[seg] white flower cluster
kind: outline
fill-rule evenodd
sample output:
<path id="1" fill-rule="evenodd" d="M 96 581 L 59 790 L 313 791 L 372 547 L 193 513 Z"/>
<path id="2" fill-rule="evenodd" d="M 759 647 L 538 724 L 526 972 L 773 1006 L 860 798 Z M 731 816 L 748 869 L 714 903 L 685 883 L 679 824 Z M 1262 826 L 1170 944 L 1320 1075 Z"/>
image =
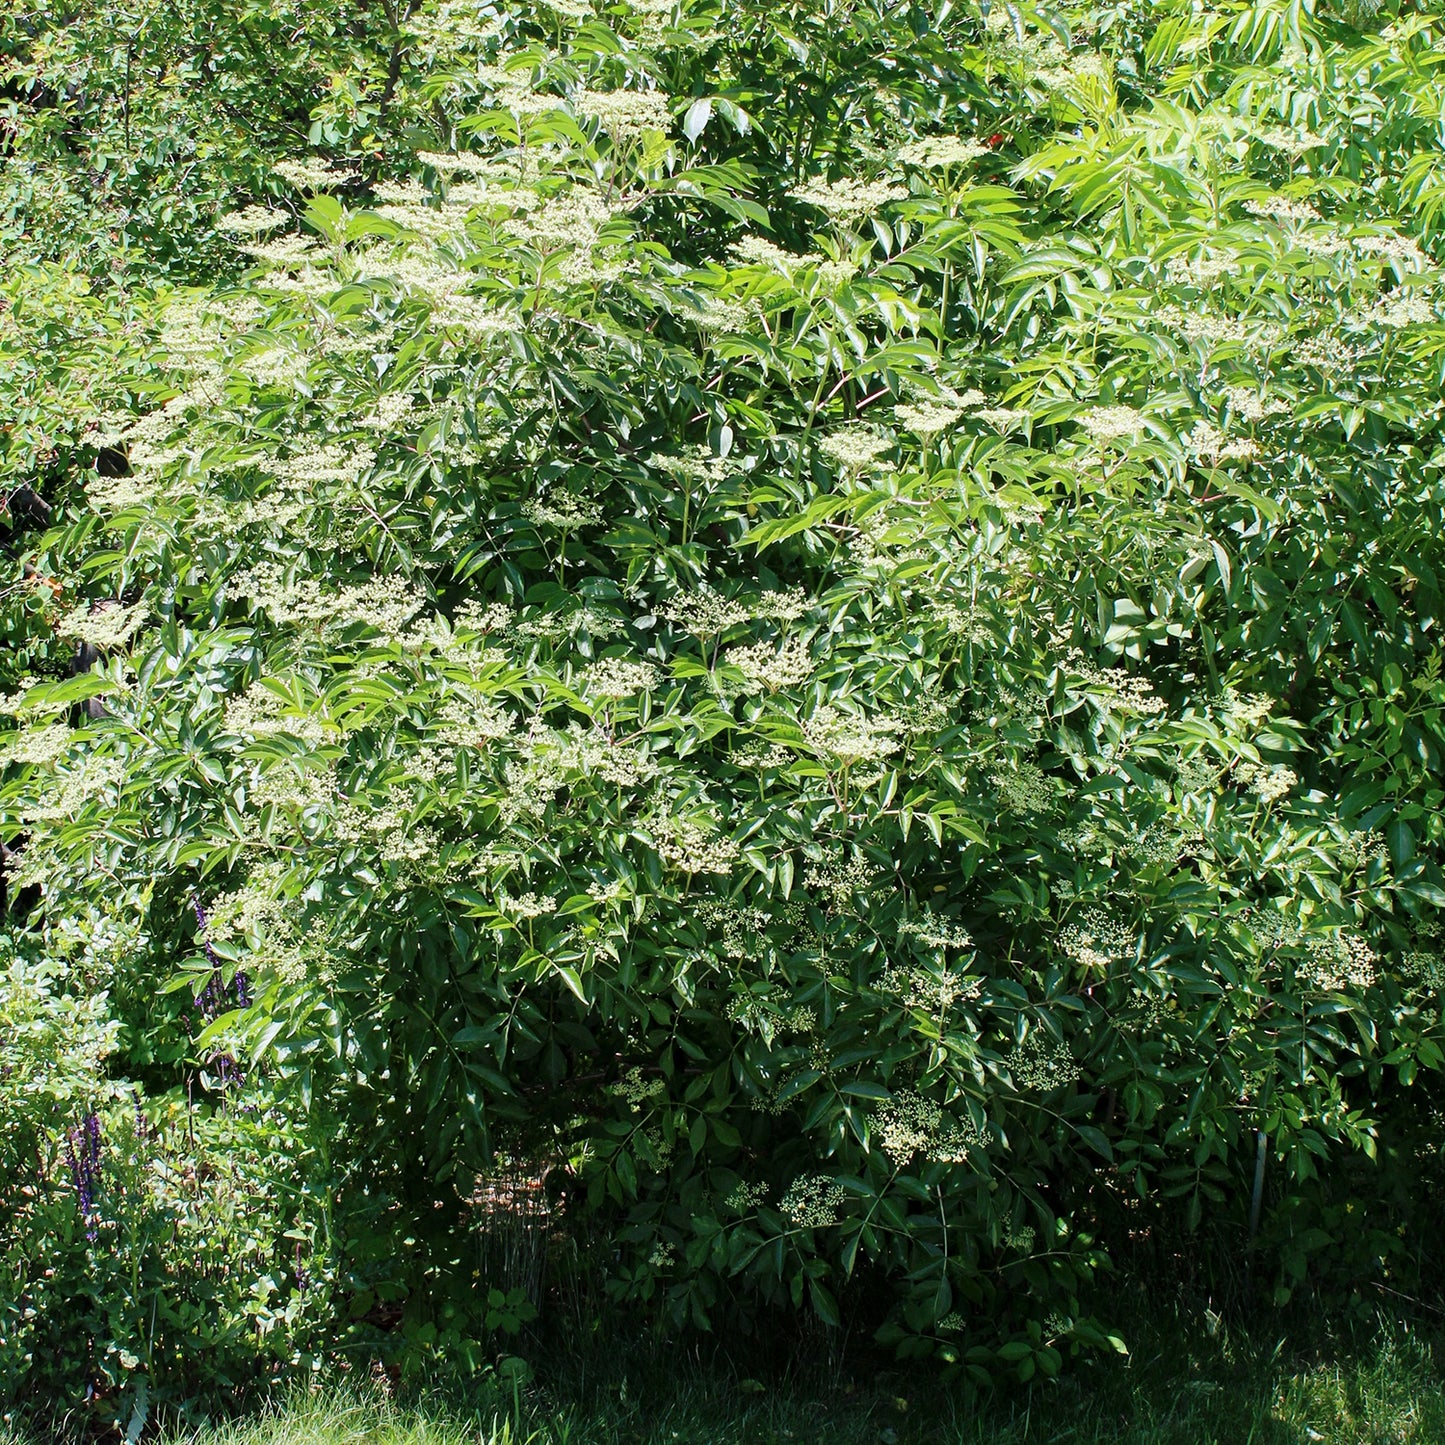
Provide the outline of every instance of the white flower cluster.
<path id="1" fill-rule="evenodd" d="M 1222 279 L 1235 275 L 1240 268 L 1239 258 L 1233 251 L 1209 246 L 1198 246 L 1188 255 L 1171 257 L 1165 267 L 1166 278 L 1172 284 L 1203 290 L 1209 290 Z"/>
<path id="2" fill-rule="evenodd" d="M 1222 430 L 1206 419 L 1199 419 L 1184 439 L 1185 447 L 1191 455 L 1201 459 L 1216 467 L 1231 461 L 1252 461 L 1259 457 L 1262 448 L 1251 438 L 1228 438 Z"/>
<path id="3" fill-rule="evenodd" d="M 253 236 L 263 234 L 289 224 L 291 218 L 285 213 L 260 204 L 256 204 L 234 213 L 223 216 L 217 223 L 217 229 L 229 234 Z"/>
<path id="4" fill-rule="evenodd" d="M 1262 200 L 1245 201 L 1244 210 L 1254 217 L 1282 222 L 1317 222 L 1321 220 L 1320 212 L 1307 202 L 1299 201 L 1275 192 Z"/>
<path id="5" fill-rule="evenodd" d="M 740 851 L 737 842 L 717 832 L 711 821 L 692 817 L 668 816 L 655 823 L 658 852 L 663 861 L 687 874 L 729 874 Z"/>
<path id="6" fill-rule="evenodd" d="M 1306 945 L 1306 959 L 1297 966 L 1296 974 L 1307 986 L 1324 991 L 1337 992 L 1349 989 L 1365 989 L 1373 985 L 1378 976 L 1380 956 L 1367 941 L 1354 934 L 1341 934 L 1333 937 L 1310 939 Z"/>
<path id="7" fill-rule="evenodd" d="M 1402 288 L 1384 295 L 1370 306 L 1352 314 L 1350 320 L 1352 324 L 1369 328 L 1399 329 L 1414 325 L 1429 325 L 1438 322 L 1440 318 L 1436 303 L 1429 294 L 1419 289 L 1406 289 Z"/>
<path id="8" fill-rule="evenodd" d="M 1105 971 L 1112 963 L 1134 958 L 1138 950 L 1138 938 L 1134 931 L 1101 909 L 1092 908 L 1085 911 L 1077 922 L 1069 924 L 1058 935 L 1057 943 L 1060 950 L 1085 968 Z"/>
<path id="9" fill-rule="evenodd" d="M 1420 271 L 1427 268 L 1429 261 L 1416 240 L 1392 231 L 1381 231 L 1365 234 L 1358 234 L 1353 237 L 1353 246 L 1358 253 L 1365 256 L 1372 256 L 1395 265 L 1403 270 Z"/>
<path id="10" fill-rule="evenodd" d="M 902 1090 L 880 1105 L 874 1116 L 874 1124 L 884 1152 L 898 1165 L 903 1165 L 920 1153 L 933 1162 L 958 1164 L 965 1162 L 987 1146 L 989 1135 L 966 1116 L 961 1123 L 945 1118 L 942 1108 L 938 1103 L 911 1090 Z"/>
<path id="11" fill-rule="evenodd" d="M 1036 1231 L 1032 1225 L 1009 1225 L 1003 1241 L 1005 1246 L 1022 1254 L 1032 1254 L 1036 1241 Z"/>
<path id="12" fill-rule="evenodd" d="M 1122 405 L 1092 407 L 1077 418 L 1083 430 L 1094 442 L 1111 442 L 1133 437 L 1145 428 L 1145 416 L 1133 407 Z"/>
<path id="13" fill-rule="evenodd" d="M 1007 1063 L 1010 1075 L 1018 1088 L 1044 1091 L 1069 1087 L 1080 1077 L 1080 1069 L 1066 1045 L 1036 1031 L 1014 1049 Z"/>
<path id="14" fill-rule="evenodd" d="M 900 934 L 915 938 L 927 947 L 937 949 L 973 950 L 974 944 L 973 938 L 965 927 L 936 913 L 932 908 L 924 907 L 918 916 L 904 920 L 899 927 Z"/>
<path id="15" fill-rule="evenodd" d="M 981 977 L 967 975 L 945 967 L 933 969 L 918 964 L 890 963 L 880 974 L 877 985 L 880 991 L 897 999 L 907 1008 L 918 1009 L 933 1015 L 942 1015 L 956 1003 L 970 1001 L 981 993 L 984 981 Z"/>
<path id="16" fill-rule="evenodd" d="M 866 181 L 859 179 L 843 179 L 835 181 L 816 180 L 793 188 L 789 193 L 793 198 L 818 207 L 833 219 L 847 223 L 877 214 L 885 204 L 907 198 L 908 192 L 906 188 L 881 181 Z"/>
<path id="17" fill-rule="evenodd" d="M 275 473 L 289 488 L 307 492 L 328 483 L 354 482 L 375 464 L 375 451 L 368 447 L 355 447 L 337 443 L 329 443 L 324 445 L 308 447 L 275 466 Z"/>
<path id="18" fill-rule="evenodd" d="M 594 501 L 567 489 L 558 487 L 549 492 L 547 497 L 529 499 L 522 507 L 523 515 L 536 526 L 549 527 L 564 534 L 577 531 L 584 527 L 599 524 L 602 519 L 601 507 Z"/>
<path id="19" fill-rule="evenodd" d="M 1231 688 L 1225 690 L 1219 697 L 1218 706 L 1224 722 L 1229 728 L 1253 731 L 1261 727 L 1274 713 L 1275 701 L 1266 694 L 1241 694 Z"/>
<path id="20" fill-rule="evenodd" d="M 846 766 L 883 759 L 898 751 L 900 745 L 896 735 L 900 727 L 896 719 L 865 716 L 825 704 L 818 707 L 803 723 L 804 736 L 810 746 L 818 753 L 836 758 Z"/>
<path id="21" fill-rule="evenodd" d="M 1068 667 L 1090 687 L 1104 691 L 1107 696 L 1109 710 L 1131 716 L 1156 716 L 1166 711 L 1165 701 L 1156 695 L 1146 679 L 1115 669 L 1095 667 L 1079 651 L 1072 651 L 1068 658 Z"/>
<path id="22" fill-rule="evenodd" d="M 1328 377 L 1334 377 L 1353 370 L 1361 355 L 1361 349 L 1347 342 L 1334 332 L 1324 331 L 1301 339 L 1293 349 L 1292 360 L 1296 365 L 1313 367 L 1323 372 Z"/>
<path id="23" fill-rule="evenodd" d="M 693 911 L 694 918 L 708 930 L 709 939 L 724 957 L 740 960 L 758 957 L 764 945 L 763 935 L 771 921 L 770 915 L 763 910 L 738 904 L 726 899 L 708 898 L 698 902 Z"/>
<path id="24" fill-rule="evenodd" d="M 1259 395 L 1256 388 L 1236 384 L 1224 388 L 1223 394 L 1232 415 L 1246 422 L 1253 423 L 1290 412 L 1289 404 L 1282 399 Z"/>
<path id="25" fill-rule="evenodd" d="M 800 266 L 817 262 L 822 258 L 809 254 L 802 255 L 785 250 L 766 238 L 754 235 L 746 235 L 732 246 L 732 257 L 737 264 L 763 267 L 787 275 L 792 275 Z"/>
<path id="26" fill-rule="evenodd" d="M 282 693 L 258 681 L 227 702 L 223 714 L 225 731 L 244 739 L 284 736 L 311 742 L 320 742 L 337 734 L 339 727 L 314 706 L 301 711 L 296 710 Z"/>
<path id="27" fill-rule="evenodd" d="M 552 915 L 556 909 L 556 899 L 550 896 L 540 895 L 533 891 L 514 896 L 498 888 L 494 900 L 499 913 L 512 920 L 526 922 Z"/>
<path id="28" fill-rule="evenodd" d="M 1403 977 L 1426 989 L 1440 990 L 1445 988 L 1445 958 L 1438 949 L 1414 949 L 1404 954 L 1400 962 L 1400 972 Z"/>
<path id="29" fill-rule="evenodd" d="M 1294 770 L 1286 766 L 1261 764 L 1246 761 L 1237 765 L 1234 771 L 1235 780 L 1248 787 L 1261 803 L 1268 805 L 1288 795 L 1300 780 Z"/>
<path id="30" fill-rule="evenodd" d="M 659 614 L 690 636 L 701 638 L 714 636 L 750 620 L 757 614 L 751 605 L 741 599 L 729 599 L 705 584 L 695 590 L 678 593 L 657 609 Z"/>
<path id="31" fill-rule="evenodd" d="M 899 148 L 896 159 L 903 165 L 923 170 L 939 169 L 972 163 L 989 153 L 989 147 L 983 143 L 954 136 L 941 136 L 921 139 Z"/>
<path id="32" fill-rule="evenodd" d="M 73 736 L 70 728 L 63 724 L 26 725 L 10 736 L 0 747 L 0 766 L 7 763 L 28 764 L 45 768 L 51 767 L 69 752 Z"/>
<path id="33" fill-rule="evenodd" d="M 816 860 L 810 860 L 803 879 L 809 889 L 821 895 L 835 907 L 845 907 L 859 896 L 870 892 L 877 877 L 877 867 L 861 856 L 847 856 L 841 848 L 824 852 Z"/>
<path id="34" fill-rule="evenodd" d="M 767 1185 L 739 1180 L 721 1201 L 724 1208 L 738 1214 L 749 1214 L 765 1201 L 769 1191 Z"/>
<path id="35" fill-rule="evenodd" d="M 1289 129 L 1282 127 L 1273 127 L 1256 131 L 1252 138 L 1261 144 L 1295 157 L 1327 144 L 1326 139 L 1315 133 L 1302 129 Z"/>
<path id="36" fill-rule="evenodd" d="M 1252 352 L 1268 354 L 1285 339 L 1286 329 L 1279 323 L 1250 316 L 1234 316 L 1197 308 L 1166 306 L 1153 309 L 1147 313 L 1147 320 L 1153 325 L 1162 327 L 1192 343 L 1201 343 L 1212 349 L 1226 345 L 1242 345 Z"/>
<path id="37" fill-rule="evenodd" d="M 662 674 L 658 668 L 650 664 L 620 657 L 604 657 L 587 666 L 582 678 L 583 691 L 590 697 L 601 700 L 620 700 L 638 693 L 652 693 L 662 684 Z"/>
<path id="38" fill-rule="evenodd" d="M 790 1184 L 780 1203 L 780 1208 L 785 1217 L 798 1228 L 828 1228 L 838 1223 L 840 1209 L 847 1197 L 845 1188 L 834 1179 L 818 1175 L 804 1175 L 797 1178 Z"/>
<path id="39" fill-rule="evenodd" d="M 1389 862 L 1389 856 L 1384 837 L 1376 828 L 1372 830 L 1352 832 L 1338 842 L 1336 851 L 1342 867 L 1347 873 L 1362 869 L 1374 863 L 1387 866 Z"/>
<path id="40" fill-rule="evenodd" d="M 321 630 L 342 629 L 357 624 L 373 628 L 389 640 L 398 642 L 409 637 L 408 623 L 425 604 L 425 599 L 413 593 L 402 577 L 378 575 L 360 584 L 325 591 L 318 579 L 307 577 L 286 578 L 278 564 L 264 561 L 230 579 L 235 593 L 250 598 L 279 624 L 296 623 Z"/>
<path id="41" fill-rule="evenodd" d="M 851 423 L 823 437 L 818 444 L 820 450 L 846 472 L 860 473 L 875 465 L 882 454 L 894 447 L 894 439 L 886 432 L 863 423 Z"/>
<path id="42" fill-rule="evenodd" d="M 937 435 L 947 431 L 955 424 L 962 413 L 959 407 L 933 402 L 923 402 L 914 404 L 900 404 L 894 408 L 894 415 L 901 425 L 918 437 L 925 438 Z"/>
<path id="43" fill-rule="evenodd" d="M 660 92 L 617 91 L 604 92 L 585 89 L 573 94 L 572 107 L 578 115 L 595 121 L 616 140 L 639 137 L 648 133 L 666 133 L 671 129 L 672 117 L 668 97 Z"/>
<path id="44" fill-rule="evenodd" d="M 337 166 L 324 158 L 284 160 L 272 165 L 273 172 L 298 190 L 309 191 L 325 191 L 355 179 L 358 173 L 352 168 Z"/>
<path id="45" fill-rule="evenodd" d="M 730 648 L 725 655 L 727 663 L 738 669 L 749 682 L 770 693 L 797 686 L 806 681 L 814 670 L 807 641 L 798 637 L 788 637 L 779 648 L 768 642 Z"/>
<path id="46" fill-rule="evenodd" d="M 54 626 L 57 634 L 94 647 L 103 653 L 124 648 L 150 616 L 150 605 L 143 599 L 126 608 L 115 601 L 102 601 L 72 610 L 60 618 Z"/>

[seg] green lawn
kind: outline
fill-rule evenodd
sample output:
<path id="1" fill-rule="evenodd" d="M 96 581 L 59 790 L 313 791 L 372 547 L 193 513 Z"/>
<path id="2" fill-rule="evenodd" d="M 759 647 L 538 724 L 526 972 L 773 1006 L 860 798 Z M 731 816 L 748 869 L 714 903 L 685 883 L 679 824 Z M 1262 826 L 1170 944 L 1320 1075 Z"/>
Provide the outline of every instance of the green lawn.
<path id="1" fill-rule="evenodd" d="M 899 1375 L 846 1384 L 815 1363 L 775 1386 L 727 1375 L 696 1360 L 679 1364 L 645 1346 L 614 1354 L 601 1375 L 573 1361 L 556 1379 L 511 1392 L 487 1380 L 444 1397 L 400 1403 L 382 1387 L 340 1386 L 296 1395 L 267 1413 L 234 1423 L 170 1436 L 199 1445 L 791 1445 L 925 1445 L 1045 1445 L 1322 1445 L 1420 1445 L 1445 1441 L 1445 1387 L 1435 1363 L 1436 1343 L 1401 1325 L 1387 1326 L 1368 1344 L 1321 1351 L 1309 1360 L 1283 1340 L 1235 1338 L 1202 1322 L 1198 1332 L 1158 1338 L 1126 1360 L 1082 1370 L 1058 1385 L 978 1404 Z M 4 1445 L 36 1445 L 31 1441 L 13 1435 Z"/>

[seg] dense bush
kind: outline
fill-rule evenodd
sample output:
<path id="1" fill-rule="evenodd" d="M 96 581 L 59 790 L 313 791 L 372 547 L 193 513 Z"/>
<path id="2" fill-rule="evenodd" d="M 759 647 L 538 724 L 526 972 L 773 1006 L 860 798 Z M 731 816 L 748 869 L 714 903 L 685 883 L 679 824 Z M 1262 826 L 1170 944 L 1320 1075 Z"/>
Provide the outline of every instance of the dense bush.
<path id="1" fill-rule="evenodd" d="M 342 1124 L 350 1169 L 404 1201 L 413 1237 L 441 1238 L 430 1266 L 447 1279 L 461 1196 L 500 1150 L 568 1172 L 571 1218 L 592 1220 L 615 1251 L 602 1259 L 616 1296 L 702 1327 L 791 1302 L 835 1323 L 846 1309 L 906 1353 L 984 1376 L 1055 1374 L 1066 1354 L 1109 1341 L 1087 1283 L 1117 1244 L 1163 1217 L 1227 1223 L 1241 1253 L 1265 1207 L 1332 1209 L 1320 1173 L 1387 1140 L 1441 1064 L 1439 24 L 1431 15 L 1155 5 L 1056 12 L 901 5 L 566 5 L 505 15 L 440 5 L 393 17 L 399 45 L 379 72 L 363 36 L 337 73 L 311 138 L 320 149 L 263 172 L 228 136 L 197 194 L 230 196 L 213 232 L 198 221 L 181 235 L 141 185 L 108 254 L 126 277 L 218 252 L 222 281 L 207 288 L 87 291 L 58 236 L 5 321 L 24 359 L 31 293 L 73 295 L 36 406 L 57 410 L 45 527 L 19 520 L 5 626 L 26 661 L 6 709 L 4 837 L 12 888 L 39 894 L 13 923 L 63 970 L 68 938 L 127 928 L 135 941 L 108 981 L 131 1074 L 163 1089 L 218 1051 Z M 1281 1300 L 1333 1240 L 1264 1211 L 1261 1267 Z M 17 119 L 11 175 L 51 143 L 58 122 Z M 11 445 L 6 486 L 36 488 L 42 445 Z M 183 1003 L 250 980 L 200 1031 Z M 486 1296 L 447 1329 L 459 1349 L 485 1334 Z M 117 118 L 94 94 L 76 122 L 115 142 Z M 46 661 L 79 646 L 98 660 L 68 679 Z M 377 132 L 330 126 L 339 93 Z"/>

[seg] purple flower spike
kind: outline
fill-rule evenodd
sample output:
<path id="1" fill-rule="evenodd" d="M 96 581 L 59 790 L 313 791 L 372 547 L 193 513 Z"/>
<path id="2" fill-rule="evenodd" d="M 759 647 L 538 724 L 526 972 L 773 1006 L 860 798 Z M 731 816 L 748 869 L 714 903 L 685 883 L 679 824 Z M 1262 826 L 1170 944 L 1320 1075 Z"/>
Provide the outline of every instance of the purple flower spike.
<path id="1" fill-rule="evenodd" d="M 86 1237 L 93 1243 L 97 1237 L 97 1221 L 95 1208 L 101 1177 L 100 1161 L 102 1140 L 99 1117 L 91 1111 L 79 1126 L 68 1129 L 64 1144 L 64 1153 L 82 1217 L 86 1224 Z"/>

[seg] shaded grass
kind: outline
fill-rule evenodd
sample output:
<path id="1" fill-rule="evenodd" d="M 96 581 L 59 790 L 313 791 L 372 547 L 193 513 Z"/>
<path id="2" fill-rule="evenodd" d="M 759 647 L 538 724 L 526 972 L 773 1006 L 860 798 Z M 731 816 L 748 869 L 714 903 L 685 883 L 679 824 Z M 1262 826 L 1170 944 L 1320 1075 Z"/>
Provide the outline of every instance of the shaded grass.
<path id="1" fill-rule="evenodd" d="M 400 1400 L 385 1386 L 332 1385 L 292 1395 L 262 1412 L 231 1423 L 164 1433 L 169 1445 L 1436 1445 L 1445 1445 L 1445 1383 L 1436 1364 L 1438 1341 L 1398 1322 L 1384 1323 L 1372 1338 L 1303 1355 L 1284 1341 L 1236 1335 L 1201 1322 L 1198 1329 L 1158 1334 L 1126 1360 L 1097 1362 L 1050 1386 L 975 1401 L 924 1376 L 886 1373 L 868 1381 L 846 1381 L 823 1361 L 799 1361 L 769 1386 L 695 1357 L 681 1361 L 652 1343 L 618 1341 L 591 1359 L 559 1361 L 534 1384 L 514 1386 L 489 1374 L 467 1385 Z M 0 1445 L 37 1445 L 52 1432 L 7 1436 L 0 1427 Z"/>

